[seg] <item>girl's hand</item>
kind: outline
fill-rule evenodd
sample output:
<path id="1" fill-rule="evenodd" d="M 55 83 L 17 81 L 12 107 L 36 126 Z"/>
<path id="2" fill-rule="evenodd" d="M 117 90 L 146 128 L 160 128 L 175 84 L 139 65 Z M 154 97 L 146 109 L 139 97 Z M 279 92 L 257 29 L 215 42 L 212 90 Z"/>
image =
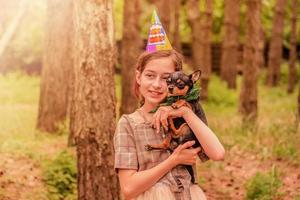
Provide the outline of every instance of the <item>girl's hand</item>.
<path id="1" fill-rule="evenodd" d="M 162 106 L 161 108 L 160 106 L 153 116 L 152 125 L 156 130 L 157 133 L 159 133 L 160 129 L 160 124 L 165 128 L 163 129 L 168 130 L 168 117 L 174 117 L 174 118 L 178 117 L 182 117 L 191 109 L 187 108 L 189 107 L 183 106 L 177 109 L 174 109 L 170 106 Z"/>
<path id="2" fill-rule="evenodd" d="M 195 164 L 196 162 L 197 155 L 198 153 L 201 149 L 200 147 L 194 148 L 189 148 L 196 142 L 194 141 L 189 141 L 179 146 L 178 146 L 170 156 L 169 158 L 172 162 L 174 166 L 177 166 L 178 164 L 191 165 Z"/>

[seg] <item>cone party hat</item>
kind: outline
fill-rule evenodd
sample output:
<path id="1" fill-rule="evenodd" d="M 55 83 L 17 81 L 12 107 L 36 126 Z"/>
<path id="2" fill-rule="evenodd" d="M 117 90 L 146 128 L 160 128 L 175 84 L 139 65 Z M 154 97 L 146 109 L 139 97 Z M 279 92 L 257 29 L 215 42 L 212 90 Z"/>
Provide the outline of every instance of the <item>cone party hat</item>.
<path id="1" fill-rule="evenodd" d="M 171 50 L 172 48 L 172 47 L 167 36 L 165 31 L 155 10 L 154 10 L 152 15 L 151 24 L 150 29 L 149 27 L 148 40 L 146 50 L 148 52 L 154 52 L 160 50 Z"/>

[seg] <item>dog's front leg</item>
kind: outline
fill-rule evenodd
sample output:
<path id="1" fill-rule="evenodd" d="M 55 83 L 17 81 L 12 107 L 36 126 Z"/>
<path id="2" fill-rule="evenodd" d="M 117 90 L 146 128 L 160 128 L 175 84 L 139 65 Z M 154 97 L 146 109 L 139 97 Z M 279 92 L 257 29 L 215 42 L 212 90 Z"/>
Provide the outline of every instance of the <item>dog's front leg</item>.
<path id="1" fill-rule="evenodd" d="M 146 150 L 151 151 L 149 150 L 160 149 L 165 149 L 165 150 L 169 149 L 171 139 L 171 135 L 169 132 L 166 137 L 161 144 L 152 144 L 154 145 L 149 144 L 145 145 Z"/>

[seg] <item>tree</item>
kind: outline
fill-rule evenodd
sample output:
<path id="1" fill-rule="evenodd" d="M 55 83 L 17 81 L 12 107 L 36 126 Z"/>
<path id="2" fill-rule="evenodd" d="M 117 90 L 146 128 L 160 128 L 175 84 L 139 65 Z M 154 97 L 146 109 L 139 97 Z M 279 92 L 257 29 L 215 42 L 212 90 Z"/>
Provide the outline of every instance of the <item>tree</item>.
<path id="1" fill-rule="evenodd" d="M 137 105 L 137 101 L 135 97 L 132 92 L 133 92 L 133 85 L 135 78 L 135 65 L 137 58 L 141 51 L 142 45 L 142 40 L 139 34 L 140 32 L 139 18 L 140 14 L 140 0 L 124 0 L 123 28 L 122 49 L 121 55 L 122 63 L 121 73 L 122 71 L 122 101 L 120 110 L 120 114 L 127 113 L 127 114 L 132 112 L 136 109 Z"/>
<path id="2" fill-rule="evenodd" d="M 271 38 L 269 51 L 268 58 L 268 65 L 267 82 L 266 82 L 268 86 L 275 86 L 278 84 L 280 77 L 280 67 L 282 55 L 283 32 L 284 18 L 284 12 L 286 1 L 287 0 L 277 0 L 276 5 L 274 18 L 273 23 L 272 35 Z"/>
<path id="3" fill-rule="evenodd" d="M 75 82 L 74 119 L 75 140 L 77 149 L 78 187 L 78 200 L 102 200 L 119 199 L 119 188 L 113 165 L 114 160 L 113 155 L 113 135 L 115 127 L 115 100 L 114 66 L 115 48 L 112 6 L 112 1 L 104 0 L 92 0 L 88 1 L 82 0 L 75 0 L 74 5 L 75 48 L 74 53 Z"/>
<path id="4" fill-rule="evenodd" d="M 246 25 L 247 23 L 246 29 L 244 53 L 243 75 L 242 88 L 241 86 L 240 101 L 239 110 L 243 115 L 244 121 L 248 121 L 252 122 L 256 119 L 257 115 L 257 74 L 258 70 L 257 59 L 257 53 L 258 49 L 257 44 L 259 40 L 259 34 L 260 30 L 259 23 L 260 18 L 259 1 L 261 0 L 248 0 L 247 2 Z"/>
<path id="5" fill-rule="evenodd" d="M 47 12 L 45 42 L 45 49 L 41 79 L 41 83 L 38 115 L 37 124 L 38 129 L 49 132 L 53 132 L 57 130 L 57 125 L 65 119 L 67 114 L 69 90 L 69 76 L 73 63 L 72 57 L 71 30 L 72 23 L 65 19 L 71 19 L 72 8 L 71 4 L 71 0 L 62 1 L 58 0 L 47 0 Z"/>
<path id="6" fill-rule="evenodd" d="M 297 99 L 298 103 L 297 101 L 298 112 L 296 113 L 298 113 L 297 117 L 298 115 L 298 123 L 300 120 L 300 84 L 298 87 L 298 98 Z"/>
<path id="7" fill-rule="evenodd" d="M 297 6 L 297 0 L 293 0 L 291 10 L 292 8 L 291 27 L 290 45 L 289 60 L 289 70 L 288 93 L 292 93 L 294 89 L 296 81 L 296 69 L 297 53 L 296 49 L 297 45 Z"/>
<path id="8" fill-rule="evenodd" d="M 260 23 L 258 26 L 260 27 L 259 40 L 258 44 L 257 45 L 258 49 L 257 53 L 258 59 L 257 57 L 258 61 L 258 67 L 261 68 L 265 66 L 264 50 L 265 48 L 265 32 L 262 24 L 262 20 L 259 20 L 259 24 Z M 262 13 L 262 3 L 263 2 L 259 1 L 258 8 L 260 13 Z"/>
<path id="9" fill-rule="evenodd" d="M 197 0 L 188 0 L 186 5 L 187 11 L 188 22 L 191 27 L 192 33 L 192 49 L 193 69 L 202 69 L 201 82 L 201 99 L 207 99 L 208 95 L 208 87 L 209 79 L 211 71 L 211 38 L 212 16 L 212 6 L 213 0 L 206 0 L 205 3 L 206 7 L 204 15 L 200 20 L 199 1 Z"/>
<path id="10" fill-rule="evenodd" d="M 158 14 L 160 18 L 162 24 L 168 36 L 169 34 L 170 35 L 171 19 L 172 1 L 170 0 L 152 0 L 152 1 L 158 10 Z M 169 39 L 172 41 L 172 38 Z"/>
<path id="11" fill-rule="evenodd" d="M 175 0 L 174 2 L 173 15 L 172 22 L 171 20 L 173 26 L 172 27 L 173 29 L 172 34 L 173 36 L 171 41 L 172 43 L 173 48 L 180 52 L 182 51 L 179 27 L 180 27 L 180 16 L 181 0 Z"/>
<path id="12" fill-rule="evenodd" d="M 213 4 L 213 0 L 207 0 L 205 2 L 206 4 L 206 8 L 204 14 L 202 21 L 201 19 L 202 25 L 203 39 L 202 52 L 201 50 L 203 60 L 203 64 L 199 65 L 202 67 L 201 84 L 201 98 L 203 99 L 207 99 L 208 97 L 208 88 L 211 71 L 211 47 L 212 27 L 213 20 L 212 16 Z"/>
<path id="13" fill-rule="evenodd" d="M 228 88 L 236 88 L 236 80 L 237 70 L 238 58 L 239 36 L 240 11 L 240 0 L 227 0 L 225 2 L 225 6 L 224 29 L 224 37 L 222 45 L 221 71 L 221 78 L 227 82 Z"/>
<path id="14" fill-rule="evenodd" d="M 187 16 L 187 20 L 189 25 L 191 27 L 191 31 L 192 51 L 192 56 L 193 66 L 197 66 L 201 64 L 202 62 L 203 61 L 201 52 L 200 52 L 202 47 L 201 45 L 202 43 L 201 38 L 202 40 L 200 18 L 199 1 L 197 0 L 188 0 L 186 3 Z"/>

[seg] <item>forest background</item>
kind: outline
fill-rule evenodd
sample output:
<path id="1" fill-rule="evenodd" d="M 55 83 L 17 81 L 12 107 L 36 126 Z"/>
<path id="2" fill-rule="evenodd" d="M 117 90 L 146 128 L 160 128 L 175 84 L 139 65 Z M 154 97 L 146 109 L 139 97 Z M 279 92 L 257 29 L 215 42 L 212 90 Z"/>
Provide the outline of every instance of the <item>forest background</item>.
<path id="1" fill-rule="evenodd" d="M 96 144 L 112 146 L 110 142 L 105 143 L 107 139 L 111 138 L 116 121 L 121 114 L 133 109 L 125 104 L 136 106 L 136 102 L 122 102 L 122 95 L 128 96 L 124 88 L 131 88 L 125 83 L 132 75 L 123 75 L 122 66 L 128 64 L 126 58 L 133 60 L 142 49 L 147 38 L 151 15 L 156 4 L 162 23 L 168 18 L 162 8 L 172 13 L 168 30 L 172 44 L 186 56 L 184 69 L 188 74 L 198 66 L 204 66 L 204 76 L 200 84 L 203 89 L 202 103 L 211 128 L 220 138 L 226 149 L 226 159 L 222 162 L 211 162 L 198 164 L 200 186 L 204 189 L 208 199 L 300 199 L 300 145 L 298 89 L 300 40 L 300 9 L 295 0 L 229 1 L 227 9 L 234 13 L 234 4 L 238 13 L 230 21 L 235 23 L 236 35 L 234 47 L 237 52 L 228 59 L 235 60 L 234 71 L 224 75 L 224 49 L 228 48 L 225 41 L 233 38 L 226 38 L 226 1 L 179 1 L 178 7 L 169 8 L 158 1 L 141 1 L 139 6 L 124 7 L 129 1 L 115 0 L 112 5 L 114 24 L 110 26 L 114 33 L 113 61 L 107 66 L 112 68 L 113 80 L 104 78 L 102 83 L 111 82 L 109 90 L 115 93 L 114 107 L 106 113 L 102 102 L 98 112 L 105 112 L 111 121 L 105 123 L 112 126 L 105 131 L 96 131 Z M 63 4 L 58 1 L 32 0 L 23 1 L 17 0 L 6 1 L 0 0 L 0 178 L 0 199 L 81 199 L 84 190 L 89 192 L 89 188 L 82 188 L 79 184 L 84 184 L 79 177 L 84 175 L 89 168 L 81 163 L 77 156 L 81 154 L 84 147 L 76 147 L 76 128 L 85 123 L 78 116 L 72 115 L 72 97 L 67 98 L 62 95 L 67 93 L 68 79 L 64 76 L 55 77 L 49 69 L 45 75 L 56 88 L 48 90 L 42 83 L 46 78 L 42 75 L 45 68 L 54 70 L 67 69 L 66 61 L 73 47 L 67 46 L 81 37 L 77 35 L 70 35 L 72 26 L 71 19 L 76 18 L 77 14 L 70 14 L 70 3 Z M 273 27 L 279 27 L 282 22 L 282 32 L 279 31 L 280 45 L 272 48 L 279 50 L 279 78 L 270 81 L 270 64 L 275 66 L 274 59 L 269 60 L 272 41 Z M 113 194 L 118 197 L 120 192 L 113 174 L 108 173 L 112 181 L 105 182 L 99 192 Z M 65 102 L 58 107 L 42 102 L 43 94 L 46 90 L 51 92 L 45 99 L 57 96 Z M 250 91 L 244 91 L 244 74 L 253 75 L 250 82 L 255 84 L 255 95 Z M 243 96 L 254 98 L 256 106 L 248 110 L 243 108 Z M 254 41 L 260 56 L 255 56 L 245 48 L 248 41 Z M 249 35 L 250 21 L 258 15 L 262 23 L 254 23 Z M 123 41 L 122 34 L 135 36 L 130 44 Z M 290 67 L 292 47 L 297 57 L 294 62 L 294 70 Z M 200 41 L 201 47 L 193 46 L 197 35 L 207 39 Z M 296 35 L 292 41 L 292 26 L 293 18 L 296 23 Z M 138 34 L 131 32 L 132 24 L 136 23 L 138 18 Z M 194 11 L 200 15 L 196 20 L 190 15 Z M 251 13 L 249 19 L 249 7 L 255 5 L 251 11 L 260 10 L 256 13 Z M 131 21 L 135 9 L 139 17 Z M 251 32 L 257 34 L 261 37 L 251 38 Z M 75 7 L 84 3 L 74 0 Z M 203 55 L 210 55 L 206 64 Z M 130 51 L 122 54 L 123 46 Z M 61 115 L 52 117 L 51 111 Z M 76 123 L 72 125 L 72 116 L 76 118 Z M 275 7 L 282 2 L 281 10 Z M 105 172 L 94 177 L 104 177 Z M 91 3 L 97 9 L 96 0 Z M 250 66 L 256 66 L 255 71 L 244 71 L 254 69 Z M 101 169 L 112 168 L 109 164 Z M 200 52 L 200 61 L 195 52 Z M 105 156 L 111 153 L 100 151 Z M 139 48 L 129 49 L 136 44 Z M 249 59 L 256 61 L 249 65 Z M 102 127 L 100 122 L 94 126 Z M 80 29 L 76 29 L 75 33 L 80 33 Z M 81 92 L 74 89 L 76 95 Z M 280 17 L 275 17 L 276 10 Z M 207 48 L 208 45 L 210 50 L 198 50 Z M 180 16 L 176 23 L 176 15 Z"/>

